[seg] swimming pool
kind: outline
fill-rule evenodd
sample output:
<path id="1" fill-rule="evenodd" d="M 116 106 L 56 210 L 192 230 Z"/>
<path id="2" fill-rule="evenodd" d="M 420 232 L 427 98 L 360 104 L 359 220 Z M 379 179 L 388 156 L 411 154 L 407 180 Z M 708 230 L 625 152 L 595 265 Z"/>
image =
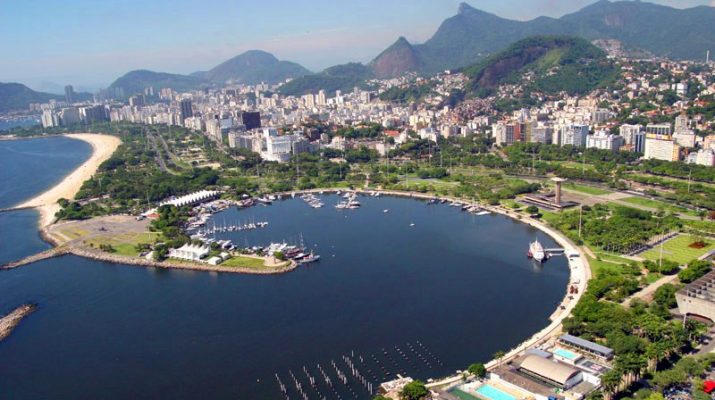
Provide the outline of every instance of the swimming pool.
<path id="1" fill-rule="evenodd" d="M 516 400 L 516 398 L 492 386 L 488 385 L 484 385 L 476 389 L 476 393 L 488 399 L 493 400 Z"/>
<path id="2" fill-rule="evenodd" d="M 563 358 L 570 360 L 574 360 L 580 357 L 579 356 L 579 355 L 567 350 L 559 348 L 552 353 Z"/>

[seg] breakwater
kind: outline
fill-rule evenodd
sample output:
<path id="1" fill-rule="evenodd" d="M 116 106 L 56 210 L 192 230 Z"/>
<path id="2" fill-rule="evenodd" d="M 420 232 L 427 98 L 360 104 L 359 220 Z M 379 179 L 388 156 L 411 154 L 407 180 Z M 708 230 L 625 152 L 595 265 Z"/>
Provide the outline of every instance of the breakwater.
<path id="1" fill-rule="evenodd" d="M 17 308 L 7 315 L 1 318 L 0 319 L 0 341 L 1 341 L 8 337 L 12 332 L 20 323 L 22 319 L 26 317 L 37 309 L 37 305 L 33 304 L 26 304 Z"/>

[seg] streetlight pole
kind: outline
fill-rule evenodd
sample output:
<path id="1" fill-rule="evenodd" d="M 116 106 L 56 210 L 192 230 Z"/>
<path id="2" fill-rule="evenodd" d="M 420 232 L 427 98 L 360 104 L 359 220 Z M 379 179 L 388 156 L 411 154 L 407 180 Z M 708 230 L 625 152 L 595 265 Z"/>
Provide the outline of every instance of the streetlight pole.
<path id="1" fill-rule="evenodd" d="M 585 174 L 585 152 L 582 152 L 582 176 L 586 175 Z"/>

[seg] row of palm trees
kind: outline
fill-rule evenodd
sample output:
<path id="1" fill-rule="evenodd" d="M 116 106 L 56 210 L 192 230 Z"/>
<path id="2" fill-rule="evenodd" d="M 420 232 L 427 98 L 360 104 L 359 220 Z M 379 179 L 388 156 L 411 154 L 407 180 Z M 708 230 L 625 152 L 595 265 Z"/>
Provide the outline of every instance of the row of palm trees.
<path id="1" fill-rule="evenodd" d="M 643 375 L 657 372 L 659 367 L 665 361 L 682 354 L 682 350 L 688 347 L 699 333 L 695 325 L 689 321 L 683 324 L 676 322 L 667 323 L 652 314 L 645 314 L 639 321 L 638 326 L 634 328 L 633 334 L 649 341 L 643 353 L 631 352 L 617 355 L 613 369 L 602 376 L 601 381 L 602 392 L 605 400 L 611 400 L 614 395 L 627 389 L 633 384 L 641 379 Z"/>

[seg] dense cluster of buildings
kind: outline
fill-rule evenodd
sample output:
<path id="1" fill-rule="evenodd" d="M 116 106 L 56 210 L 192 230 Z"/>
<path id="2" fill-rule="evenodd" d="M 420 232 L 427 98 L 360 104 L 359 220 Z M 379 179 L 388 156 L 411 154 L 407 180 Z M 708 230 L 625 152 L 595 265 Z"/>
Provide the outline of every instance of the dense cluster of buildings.
<path id="1" fill-rule="evenodd" d="M 690 127 L 691 122 L 685 113 L 677 116 L 674 124 L 664 123 L 642 125 L 630 124 L 613 125 L 609 123 L 614 116 L 610 111 L 591 106 L 588 100 L 579 100 L 572 102 L 567 101 L 566 106 L 557 111 L 545 107 L 534 114 L 529 110 L 519 110 L 503 120 L 492 124 L 492 133 L 497 144 L 510 145 L 516 142 L 525 142 L 551 144 L 562 146 L 569 145 L 582 148 L 594 148 L 615 151 L 630 151 L 642 153 L 646 159 L 655 159 L 667 161 L 680 161 L 709 166 L 715 165 L 715 136 L 699 137 Z"/>
<path id="2" fill-rule="evenodd" d="M 260 153 L 266 160 L 285 161 L 293 154 L 315 150 L 322 146 L 343 150 L 363 144 L 385 154 L 390 147 L 377 140 L 370 144 L 354 139 L 333 138 L 332 143 L 312 126 L 354 126 L 371 122 L 383 126 L 390 143 L 400 143 L 417 138 L 435 141 L 455 136 L 465 137 L 479 133 L 492 136 L 497 145 L 508 145 L 518 142 L 528 142 L 641 153 L 648 159 L 685 162 L 712 166 L 715 162 L 715 136 L 698 134 L 712 129 L 714 123 L 698 115 L 689 115 L 684 112 L 694 104 L 688 97 L 691 81 L 700 85 L 702 95 L 715 94 L 710 72 L 689 72 L 689 63 L 665 62 L 654 64 L 646 74 L 624 63 L 623 88 L 613 92 L 598 92 L 582 97 L 564 95 L 529 108 L 507 113 L 496 112 L 489 100 L 472 99 L 452 109 L 447 100 L 452 92 L 464 89 L 468 80 L 463 74 L 446 72 L 430 78 L 411 76 L 371 82 L 378 89 L 310 93 L 299 96 L 278 95 L 277 85 L 243 85 L 181 93 L 167 88 L 146 88 L 144 92 L 131 95 L 126 102 L 103 101 L 93 104 L 75 104 L 72 87 L 66 88 L 66 101 L 32 106 L 42 110 L 42 125 L 47 127 L 106 121 L 127 121 L 135 123 L 176 125 L 202 132 L 214 140 L 234 148 L 244 148 Z M 390 89 L 422 85 L 433 89 L 418 102 L 405 103 L 381 101 L 377 96 Z M 631 110 L 628 119 L 643 123 L 626 123 L 621 112 L 630 102 L 643 98 L 660 99 L 664 90 L 673 93 L 678 100 L 669 106 L 660 100 L 650 100 L 653 111 Z M 683 76 L 676 82 L 662 79 L 665 72 L 671 76 Z M 522 90 L 509 85 L 508 90 Z M 671 121 L 647 123 L 641 121 Z"/>

